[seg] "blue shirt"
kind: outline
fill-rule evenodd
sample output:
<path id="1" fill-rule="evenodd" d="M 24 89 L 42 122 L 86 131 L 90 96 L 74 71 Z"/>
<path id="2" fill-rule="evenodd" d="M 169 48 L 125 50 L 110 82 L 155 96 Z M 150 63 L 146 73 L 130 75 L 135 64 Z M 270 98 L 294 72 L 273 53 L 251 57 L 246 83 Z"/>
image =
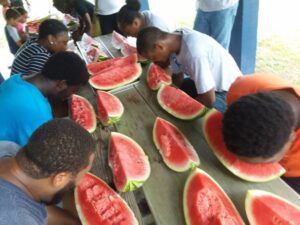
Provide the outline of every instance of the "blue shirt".
<path id="1" fill-rule="evenodd" d="M 0 225 L 46 225 L 47 212 L 44 204 L 35 201 L 19 188 L 13 184 L 0 178 Z"/>
<path id="2" fill-rule="evenodd" d="M 20 75 L 18 74 L 11 77 L 4 82 L 0 86 L 0 141 L 2 140 L 11 141 L 16 143 L 21 146 L 23 146 L 27 143 L 29 138 L 34 131 L 41 125 L 53 118 L 52 114 L 51 107 L 47 98 L 41 93 L 37 87 L 30 83 L 22 79 Z"/>

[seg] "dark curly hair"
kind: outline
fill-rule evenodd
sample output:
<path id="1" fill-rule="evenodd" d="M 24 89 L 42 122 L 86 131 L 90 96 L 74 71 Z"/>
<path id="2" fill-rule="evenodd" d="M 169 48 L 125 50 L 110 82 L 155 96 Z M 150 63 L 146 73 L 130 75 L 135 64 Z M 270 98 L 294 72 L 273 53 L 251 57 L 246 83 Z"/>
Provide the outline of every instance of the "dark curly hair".
<path id="1" fill-rule="evenodd" d="M 61 172 L 70 172 L 75 176 L 79 171 L 87 166 L 89 157 L 95 150 L 95 143 L 91 135 L 83 128 L 70 120 L 64 119 L 54 119 L 41 126 L 33 133 L 28 142 L 18 153 L 16 157 L 17 163 L 23 171 L 31 177 L 37 179 L 45 178 Z"/>
<path id="2" fill-rule="evenodd" d="M 41 72 L 42 75 L 47 78 L 51 80 L 66 80 L 67 84 L 70 85 L 81 85 L 87 83 L 89 76 L 85 63 L 76 53 L 65 51 L 67 52 L 58 52 L 51 56 L 45 64 Z"/>
<path id="3" fill-rule="evenodd" d="M 38 39 L 40 40 L 45 39 L 50 35 L 56 36 L 62 33 L 67 33 L 68 31 L 67 27 L 61 22 L 55 19 L 48 19 L 44 21 L 43 21 L 39 27 L 39 34 Z"/>
<path id="4" fill-rule="evenodd" d="M 291 106 L 277 94 L 273 92 L 259 92 L 251 95 L 244 96 L 235 101 L 227 110 L 224 115 L 222 132 L 223 134 L 225 143 L 228 149 L 237 155 L 251 158 L 258 157 L 269 158 L 271 157 L 281 150 L 288 140 L 293 128 L 295 121 Z"/>
<path id="5" fill-rule="evenodd" d="M 143 53 L 147 53 L 148 51 L 153 49 L 155 44 L 158 40 L 163 40 L 167 37 L 168 33 L 163 31 L 156 27 L 148 27 L 143 29 L 138 33 L 137 40 L 136 46 L 137 44 L 137 50 L 139 54 L 143 55 Z"/>

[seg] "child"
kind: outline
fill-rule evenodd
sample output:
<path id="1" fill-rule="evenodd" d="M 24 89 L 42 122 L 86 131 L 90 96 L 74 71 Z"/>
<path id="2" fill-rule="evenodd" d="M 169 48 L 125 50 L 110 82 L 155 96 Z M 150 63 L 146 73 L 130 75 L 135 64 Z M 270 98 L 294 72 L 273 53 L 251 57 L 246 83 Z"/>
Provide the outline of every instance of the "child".
<path id="1" fill-rule="evenodd" d="M 17 51 L 23 43 L 19 34 L 17 30 L 17 25 L 18 27 L 19 20 L 21 17 L 20 13 L 14 9 L 10 8 L 6 11 L 5 18 L 6 20 L 5 33 L 9 46 L 11 53 L 15 55 Z"/>
<path id="2" fill-rule="evenodd" d="M 166 67 L 171 64 L 173 75 L 173 82 L 184 91 L 201 103 L 209 107 L 213 107 L 222 112 L 226 110 L 226 104 L 225 99 L 227 91 L 236 78 L 242 74 L 232 56 L 218 43 L 212 38 L 202 33 L 185 28 L 181 28 L 172 33 L 165 32 L 155 27 L 148 27 L 140 31 L 137 38 L 137 47 L 138 53 L 146 58 L 151 60 L 160 65 Z M 190 77 L 188 79 L 184 79 L 183 73 Z"/>
<path id="3" fill-rule="evenodd" d="M 277 76 L 265 74 L 256 74 L 241 77 L 236 80 L 229 89 L 227 97 L 228 108 L 224 115 L 222 131 L 227 148 L 243 160 L 252 163 L 266 163 L 279 161 L 282 166 L 286 169 L 283 179 L 300 194 L 300 96 L 300 87 L 292 84 Z"/>
<path id="4" fill-rule="evenodd" d="M 117 21 L 119 29 L 125 34 L 129 36 L 136 37 L 141 29 L 152 26 L 157 27 L 162 30 L 168 32 L 173 32 L 176 28 L 175 24 L 169 23 L 168 23 L 158 16 L 152 13 L 151 11 L 147 10 L 140 12 L 141 5 L 139 1 L 140 0 L 126 0 L 126 5 L 123 6 L 120 10 L 117 15 Z"/>
<path id="5" fill-rule="evenodd" d="M 23 42 L 25 42 L 26 41 L 28 37 L 25 31 L 24 30 L 24 25 L 26 22 L 28 18 L 28 13 L 25 9 L 21 7 L 16 7 L 18 8 L 14 8 L 20 13 L 21 16 L 19 20 L 19 22 L 17 28 L 19 34 Z"/>

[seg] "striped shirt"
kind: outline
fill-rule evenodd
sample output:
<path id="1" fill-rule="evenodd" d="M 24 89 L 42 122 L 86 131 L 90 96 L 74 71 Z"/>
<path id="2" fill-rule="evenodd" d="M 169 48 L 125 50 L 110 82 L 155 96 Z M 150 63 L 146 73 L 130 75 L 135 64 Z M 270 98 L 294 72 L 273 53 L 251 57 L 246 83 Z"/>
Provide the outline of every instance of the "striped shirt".
<path id="1" fill-rule="evenodd" d="M 18 73 L 22 74 L 23 75 L 29 75 L 34 73 L 41 72 L 44 65 L 48 59 L 51 55 L 51 53 L 45 48 L 38 43 L 36 38 L 27 41 L 18 51 L 15 56 L 15 59 L 12 66 L 11 75 Z"/>

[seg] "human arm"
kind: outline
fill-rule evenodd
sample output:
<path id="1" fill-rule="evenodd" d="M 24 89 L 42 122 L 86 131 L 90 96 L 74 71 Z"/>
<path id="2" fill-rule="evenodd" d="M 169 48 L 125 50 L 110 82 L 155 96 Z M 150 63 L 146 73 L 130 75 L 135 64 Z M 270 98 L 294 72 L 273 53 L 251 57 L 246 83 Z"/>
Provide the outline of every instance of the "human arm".
<path id="1" fill-rule="evenodd" d="M 84 28 L 83 32 L 87 33 L 87 34 L 91 35 L 92 29 L 92 20 L 89 14 L 87 13 L 85 13 L 82 19 L 83 20 Z"/>
<path id="2" fill-rule="evenodd" d="M 204 105 L 208 107 L 212 107 L 211 106 L 215 101 L 216 100 L 215 95 L 215 90 L 214 88 L 205 93 L 199 94 L 197 95 L 195 99 Z"/>

